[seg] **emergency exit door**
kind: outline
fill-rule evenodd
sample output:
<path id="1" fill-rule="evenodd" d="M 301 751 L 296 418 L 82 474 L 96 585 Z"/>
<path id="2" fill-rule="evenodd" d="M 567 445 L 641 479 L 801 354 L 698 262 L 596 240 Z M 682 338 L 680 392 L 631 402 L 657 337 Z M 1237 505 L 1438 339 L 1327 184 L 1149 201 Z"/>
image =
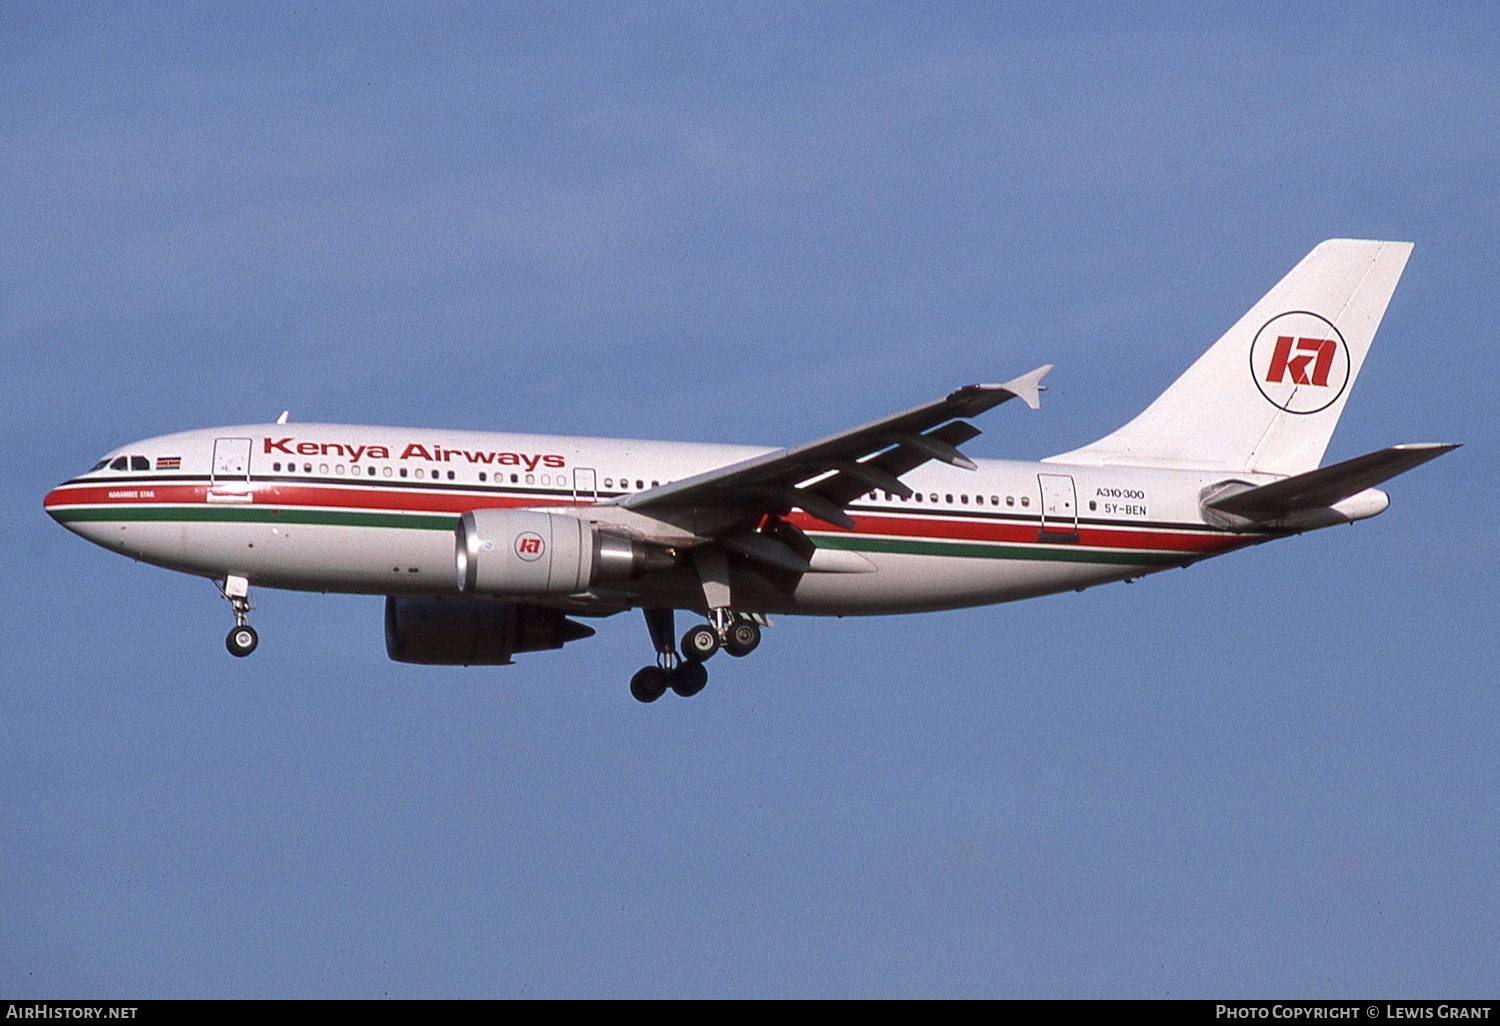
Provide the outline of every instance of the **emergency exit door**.
<path id="1" fill-rule="evenodd" d="M 597 500 L 597 475 L 595 469 L 579 467 L 574 469 L 573 477 L 574 487 L 574 499 L 576 503 L 585 504 L 594 504 Z"/>

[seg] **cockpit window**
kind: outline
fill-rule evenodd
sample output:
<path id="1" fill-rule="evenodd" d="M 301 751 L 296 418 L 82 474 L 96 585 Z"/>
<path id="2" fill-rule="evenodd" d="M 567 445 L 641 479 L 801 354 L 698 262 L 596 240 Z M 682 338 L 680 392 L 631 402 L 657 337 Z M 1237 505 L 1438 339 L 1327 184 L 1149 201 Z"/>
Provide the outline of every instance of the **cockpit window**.
<path id="1" fill-rule="evenodd" d="M 128 467 L 128 457 L 122 456 L 117 458 L 110 463 L 110 469 L 115 470 L 126 470 Z"/>
<path id="2" fill-rule="evenodd" d="M 151 469 L 150 460 L 146 457 L 137 455 L 130 458 L 132 471 L 148 471 Z"/>
<path id="3" fill-rule="evenodd" d="M 106 458 L 98 461 L 94 466 L 90 468 L 90 473 L 103 469 L 109 464 L 110 460 Z"/>

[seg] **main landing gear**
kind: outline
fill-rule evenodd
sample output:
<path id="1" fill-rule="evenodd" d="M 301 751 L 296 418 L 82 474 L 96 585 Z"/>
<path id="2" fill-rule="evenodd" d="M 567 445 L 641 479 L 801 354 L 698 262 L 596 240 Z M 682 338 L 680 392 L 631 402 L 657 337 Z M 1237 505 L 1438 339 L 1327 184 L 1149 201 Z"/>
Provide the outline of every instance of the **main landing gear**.
<path id="1" fill-rule="evenodd" d="M 704 662 L 722 648 L 732 656 L 743 657 L 755 649 L 761 641 L 761 629 L 755 618 L 720 608 L 713 610 L 713 622 L 690 628 L 681 640 L 681 658 L 674 643 L 674 611 L 669 609 L 646 609 L 644 613 L 657 655 L 657 665 L 643 668 L 632 677 L 630 687 L 632 696 L 644 703 L 654 702 L 669 689 L 681 697 L 693 697 L 706 686 L 708 675 Z"/>
<path id="2" fill-rule="evenodd" d="M 248 612 L 253 606 L 249 598 L 247 578 L 228 576 L 220 587 L 221 595 L 230 603 L 235 619 L 235 625 L 227 635 L 225 643 L 230 655 L 242 658 L 251 654 L 258 645 L 258 634 L 248 623 Z"/>

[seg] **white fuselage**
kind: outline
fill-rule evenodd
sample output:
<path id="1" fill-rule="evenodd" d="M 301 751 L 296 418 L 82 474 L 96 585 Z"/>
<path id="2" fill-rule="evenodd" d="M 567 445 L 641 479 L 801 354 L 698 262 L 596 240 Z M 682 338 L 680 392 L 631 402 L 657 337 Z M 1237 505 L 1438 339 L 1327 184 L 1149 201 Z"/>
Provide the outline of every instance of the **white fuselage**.
<path id="1" fill-rule="evenodd" d="M 644 518 L 620 508 L 613 500 L 765 453 L 754 447 L 343 425 L 264 424 L 218 428 L 156 437 L 122 447 L 46 496 L 46 510 L 69 529 L 112 551 L 178 571 L 219 579 L 232 575 L 264 587 L 377 594 L 456 595 L 454 529 L 464 511 L 495 507 L 560 507 L 637 532 Z M 736 605 L 749 611 L 841 615 L 905 612 L 995 603 L 1088 586 L 1186 564 L 1274 536 L 1229 532 L 1206 523 L 1199 505 L 1202 491 L 1226 479 L 1222 472 L 981 460 L 974 472 L 932 462 L 902 476 L 916 496 L 872 492 L 848 506 L 856 528 L 842 531 L 796 512 L 790 518 L 818 545 L 820 559 L 789 589 L 767 588 L 752 576 L 737 584 Z M 702 608 L 697 580 L 685 570 L 656 576 L 624 604 Z M 690 544 L 692 526 L 669 527 Z M 1272 479 L 1263 475 L 1235 475 L 1253 485 Z M 585 608 L 591 597 L 579 596 L 569 604 Z"/>

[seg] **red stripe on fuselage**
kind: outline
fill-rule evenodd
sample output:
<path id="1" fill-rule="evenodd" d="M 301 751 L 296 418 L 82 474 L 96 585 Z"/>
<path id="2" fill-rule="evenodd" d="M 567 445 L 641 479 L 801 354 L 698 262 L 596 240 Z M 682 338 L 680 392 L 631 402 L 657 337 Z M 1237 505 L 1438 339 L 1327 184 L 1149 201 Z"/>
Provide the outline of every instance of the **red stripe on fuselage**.
<path id="1" fill-rule="evenodd" d="M 275 507 L 305 507 L 452 514 L 456 516 L 473 509 L 576 505 L 570 497 L 410 487 L 395 488 L 363 483 L 335 486 L 320 482 L 262 481 L 253 483 L 249 490 L 256 505 Z M 857 534 L 1037 545 L 1038 522 L 992 519 L 981 516 L 949 519 L 924 516 L 894 516 L 851 511 Z M 1178 531 L 1150 528 L 1124 529 L 1083 524 L 1078 527 L 1076 544 L 1081 547 L 1213 554 L 1252 543 L 1256 538 L 1213 531 Z M 187 505 L 207 502 L 207 483 L 122 483 L 114 484 L 67 484 L 51 490 L 44 500 L 44 509 L 72 506 Z M 829 526 L 800 512 L 787 518 L 805 531 L 831 533 Z"/>
<path id="2" fill-rule="evenodd" d="M 401 511 L 417 513 L 450 513 L 458 515 L 476 508 L 574 504 L 571 499 L 558 496 L 517 495 L 483 491 L 468 492 L 356 485 L 344 487 L 310 483 L 255 482 L 248 490 L 255 505 Z M 44 507 L 130 505 L 183 505 L 206 502 L 209 489 L 206 484 L 147 484 L 135 485 L 65 485 L 51 491 L 44 500 Z"/>

